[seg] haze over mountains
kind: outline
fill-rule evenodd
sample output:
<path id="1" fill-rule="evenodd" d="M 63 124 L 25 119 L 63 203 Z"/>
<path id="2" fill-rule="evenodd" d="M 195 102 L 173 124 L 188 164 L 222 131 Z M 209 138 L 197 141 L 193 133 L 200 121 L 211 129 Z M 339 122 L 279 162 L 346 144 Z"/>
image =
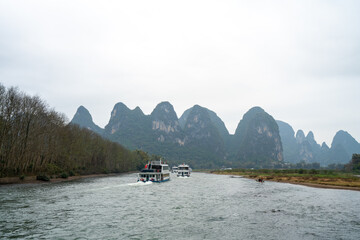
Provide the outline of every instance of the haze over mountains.
<path id="1" fill-rule="evenodd" d="M 323 166 L 340 163 L 344 164 L 349 162 L 353 153 L 360 153 L 360 144 L 348 133 L 341 130 L 336 133 L 330 148 L 324 143 L 320 145 L 314 140 L 314 134 L 310 131 L 306 136 L 302 130 L 298 130 L 296 134 L 289 124 L 281 121 L 277 121 L 260 107 L 251 108 L 243 117 L 233 135 L 228 132 L 223 121 L 218 117 L 216 113 L 206 108 L 196 105 L 184 112 L 179 119 L 172 105 L 168 102 L 163 102 L 158 104 L 150 115 L 145 115 L 139 107 L 132 110 L 122 103 L 117 103 L 114 107 L 108 124 L 102 129 L 93 122 L 92 117 L 88 110 L 82 106 L 79 107 L 71 122 L 93 131 L 104 137 L 121 144 L 130 149 L 140 149 L 153 154 L 158 154 L 175 163 L 186 162 L 196 168 L 237 167 L 272 168 L 281 167 L 288 163 L 319 163 Z"/>

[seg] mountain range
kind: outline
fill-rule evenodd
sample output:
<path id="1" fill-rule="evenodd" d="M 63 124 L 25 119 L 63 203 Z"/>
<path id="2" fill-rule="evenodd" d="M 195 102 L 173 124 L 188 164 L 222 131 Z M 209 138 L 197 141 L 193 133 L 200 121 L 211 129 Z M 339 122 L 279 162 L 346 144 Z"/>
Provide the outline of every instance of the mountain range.
<path id="1" fill-rule="evenodd" d="M 311 131 L 305 136 L 304 131 L 299 130 L 295 133 L 292 127 L 287 123 L 278 120 L 277 123 L 279 128 L 284 150 L 284 157 L 287 162 L 294 163 L 302 162 L 309 163 L 320 163 L 320 165 L 325 166 L 332 164 L 346 164 L 351 160 L 352 154 L 360 152 L 360 145 L 348 132 L 341 130 L 336 133 L 331 144 L 330 148 L 325 142 L 320 145 L 315 141 L 313 132 Z"/>
<path id="2" fill-rule="evenodd" d="M 145 115 L 139 107 L 132 110 L 122 103 L 115 104 L 108 124 L 102 129 L 93 122 L 91 114 L 85 107 L 80 106 L 72 119 L 71 124 L 77 124 L 113 141 L 117 142 L 130 149 L 140 149 L 149 153 L 162 156 L 174 164 L 186 162 L 195 168 L 238 167 L 255 168 L 272 168 L 281 167 L 288 163 L 296 163 L 300 162 L 309 163 L 319 163 L 323 166 L 339 163 L 343 164 L 349 162 L 353 153 L 360 153 L 360 144 L 348 133 L 342 130 L 336 133 L 330 149 L 324 142 L 321 146 L 314 140 L 314 134 L 310 131 L 306 136 L 302 130 L 298 130 L 296 134 L 289 124 L 275 119 L 259 107 L 254 107 L 245 113 L 234 134 L 229 134 L 223 121 L 212 111 L 197 104 L 185 111 L 179 119 L 172 105 L 168 102 L 161 102 L 155 108 L 150 115 Z"/>

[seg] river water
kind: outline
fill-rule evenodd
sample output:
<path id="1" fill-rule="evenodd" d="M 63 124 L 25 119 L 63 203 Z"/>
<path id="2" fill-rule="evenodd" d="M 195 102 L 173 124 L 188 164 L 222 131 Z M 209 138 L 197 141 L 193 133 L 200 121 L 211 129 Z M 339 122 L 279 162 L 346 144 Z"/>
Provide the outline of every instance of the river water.
<path id="1" fill-rule="evenodd" d="M 136 174 L 127 174 L 111 177 L 82 179 L 68 182 L 0 186 L 0 239 L 146 239 L 345 239 L 360 239 L 360 192 L 347 190 L 321 189 L 283 183 L 267 182 L 263 184 L 247 179 L 201 173 L 193 173 L 191 177 L 186 179 L 173 177 L 170 182 L 135 185 Z"/>

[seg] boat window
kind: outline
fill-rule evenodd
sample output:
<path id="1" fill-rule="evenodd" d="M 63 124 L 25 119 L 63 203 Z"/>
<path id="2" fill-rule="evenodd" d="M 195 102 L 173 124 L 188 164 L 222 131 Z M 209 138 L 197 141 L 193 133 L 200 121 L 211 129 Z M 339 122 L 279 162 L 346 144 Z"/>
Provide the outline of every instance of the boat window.
<path id="1" fill-rule="evenodd" d="M 179 170 L 188 170 L 188 167 L 179 167 Z"/>
<path id="2" fill-rule="evenodd" d="M 152 165 L 152 169 L 159 170 L 161 170 L 161 165 Z"/>

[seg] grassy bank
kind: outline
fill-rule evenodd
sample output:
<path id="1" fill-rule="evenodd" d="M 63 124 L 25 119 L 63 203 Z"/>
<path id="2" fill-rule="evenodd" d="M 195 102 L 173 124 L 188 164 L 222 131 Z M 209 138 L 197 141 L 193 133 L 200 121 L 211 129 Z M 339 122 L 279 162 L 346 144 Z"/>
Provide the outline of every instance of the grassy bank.
<path id="1" fill-rule="evenodd" d="M 360 178 L 355 176 L 352 174 L 338 171 L 328 170 L 317 170 L 313 169 L 309 170 L 301 169 L 287 169 L 283 170 L 263 169 L 249 170 L 251 169 L 234 169 L 232 170 L 219 170 L 213 171 L 210 173 L 219 174 L 241 176 L 254 179 L 262 178 L 266 181 L 286 182 L 287 183 L 300 184 L 314 187 L 331 188 L 347 189 L 356 190 L 360 190 Z"/>

